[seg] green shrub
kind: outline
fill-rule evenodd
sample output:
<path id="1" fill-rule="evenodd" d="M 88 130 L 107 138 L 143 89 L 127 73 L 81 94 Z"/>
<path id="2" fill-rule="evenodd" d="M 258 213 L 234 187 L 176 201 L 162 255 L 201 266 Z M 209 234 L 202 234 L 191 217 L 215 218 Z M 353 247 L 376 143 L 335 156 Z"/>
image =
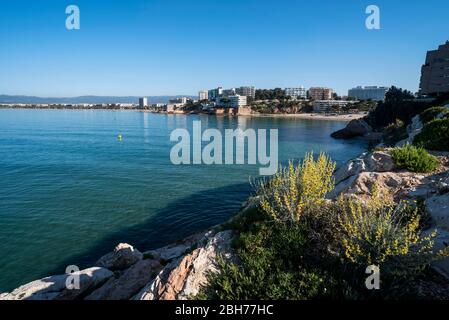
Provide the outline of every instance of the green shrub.
<path id="1" fill-rule="evenodd" d="M 425 124 L 421 132 L 416 136 L 414 140 L 414 144 L 424 147 L 431 150 L 445 151 L 449 151 L 449 117 L 446 117 L 442 119 L 437 119 Z"/>
<path id="2" fill-rule="evenodd" d="M 399 119 L 397 119 L 392 123 L 386 127 L 385 126 L 384 133 L 385 131 L 384 139 L 384 143 L 389 146 L 393 146 L 398 142 L 407 138 L 408 137 L 407 126 L 404 122 Z"/>
<path id="3" fill-rule="evenodd" d="M 251 226 L 255 223 L 267 220 L 268 217 L 257 207 L 250 207 L 240 213 L 221 225 L 220 224 L 219 231 L 228 230 L 233 230 L 241 232 L 248 231 Z"/>
<path id="4" fill-rule="evenodd" d="M 334 282 L 323 271 L 306 268 L 301 265 L 303 255 L 307 247 L 307 241 L 303 234 L 303 229 L 299 226 L 288 226 L 279 223 L 259 222 L 253 226 L 251 231 L 243 233 L 238 237 L 239 247 L 237 251 L 239 264 L 226 262 L 219 258 L 219 265 L 220 273 L 211 274 L 209 281 L 210 285 L 202 289 L 198 298 L 233 300 L 278 299 L 298 300 L 309 299 L 324 296 L 330 293 L 329 286 Z"/>
<path id="5" fill-rule="evenodd" d="M 441 113 L 442 115 L 442 117 L 449 115 L 449 108 L 443 107 L 434 107 L 430 108 L 421 113 L 420 116 L 421 121 L 425 124 L 433 120 L 437 119 L 437 115 L 438 117 Z"/>
<path id="6" fill-rule="evenodd" d="M 391 153 L 394 161 L 398 168 L 406 169 L 413 172 L 422 173 L 426 173 L 435 171 L 439 167 L 439 162 L 437 158 L 429 154 L 424 148 L 420 147 L 415 147 L 408 144 L 403 147 L 393 149 Z"/>

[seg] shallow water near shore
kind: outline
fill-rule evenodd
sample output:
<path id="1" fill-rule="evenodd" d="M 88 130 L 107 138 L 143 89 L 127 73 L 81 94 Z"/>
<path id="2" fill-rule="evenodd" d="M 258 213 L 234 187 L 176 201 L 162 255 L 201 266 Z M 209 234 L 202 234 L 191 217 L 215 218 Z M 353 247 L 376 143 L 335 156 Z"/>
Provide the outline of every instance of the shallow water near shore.
<path id="1" fill-rule="evenodd" d="M 200 120 L 203 128 L 217 128 L 222 132 L 228 128 L 279 129 L 279 161 L 298 160 L 308 151 L 326 152 L 339 164 L 360 154 L 366 147 L 362 141 L 335 140 L 330 137 L 331 133 L 345 126 L 345 122 L 310 120 L 292 118 L 232 117 L 197 115 L 167 115 L 128 111 L 82 110 L 41 110 L 1 109 L 0 117 L 0 292 L 8 291 L 17 286 L 48 275 L 64 273 L 66 265 L 74 264 L 82 268 L 90 266 L 102 255 L 110 251 L 120 242 L 130 243 L 142 251 L 159 247 L 225 221 L 236 212 L 251 192 L 249 180 L 258 176 L 259 165 L 173 165 L 170 161 L 170 149 L 174 144 L 169 138 L 171 131 L 177 128 L 191 128 L 193 121 Z M 121 142 L 116 138 L 120 133 L 123 137 Z"/>

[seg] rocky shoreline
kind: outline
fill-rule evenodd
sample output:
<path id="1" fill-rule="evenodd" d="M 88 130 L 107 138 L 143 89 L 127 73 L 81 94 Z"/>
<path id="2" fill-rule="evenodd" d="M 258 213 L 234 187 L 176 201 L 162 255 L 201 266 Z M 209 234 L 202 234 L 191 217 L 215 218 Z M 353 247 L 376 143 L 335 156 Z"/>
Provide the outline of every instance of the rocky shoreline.
<path id="1" fill-rule="evenodd" d="M 23 285 L 8 293 L 0 294 L 0 300 L 184 300 L 198 293 L 202 285 L 206 283 L 207 273 L 216 271 L 216 255 L 231 257 L 230 243 L 234 232 L 228 230 L 219 232 L 215 228 L 189 237 L 177 243 L 142 253 L 128 244 L 118 244 L 114 250 L 100 258 L 93 267 L 69 274 L 49 276 Z M 74 276 L 79 276 L 79 288 L 68 288 L 68 284 Z"/>
<path id="2" fill-rule="evenodd" d="M 193 235 L 178 242 L 158 249 L 147 251 L 142 253 L 128 244 L 120 244 L 111 252 L 100 258 L 93 267 L 71 274 L 50 276 L 21 286 L 9 293 L 0 294 L 0 300 L 126 300 L 185 300 L 199 293 L 200 289 L 207 284 L 207 274 L 217 271 L 217 255 L 233 259 L 231 244 L 234 232 L 217 226 L 206 231 Z M 375 182 L 381 194 L 390 196 L 397 201 L 422 201 L 430 218 L 429 232 L 435 229 L 439 232 L 435 242 L 435 248 L 441 248 L 449 243 L 449 153 L 436 153 L 442 165 L 438 172 L 430 174 L 418 174 L 396 168 L 388 149 L 364 153 L 359 157 L 349 161 L 334 172 L 335 189 L 327 195 L 329 199 L 334 199 L 342 193 L 362 200 L 369 195 Z M 449 258 L 433 265 L 434 269 L 449 280 Z M 80 280 L 80 289 L 67 289 L 66 284 L 68 276 L 78 275 Z M 252 205 L 250 200 L 239 213 L 242 214 Z"/>
<path id="3" fill-rule="evenodd" d="M 111 252 L 100 258 L 93 267 L 69 274 L 51 276 L 25 284 L 8 293 L 0 294 L 0 300 L 184 300 L 196 295 L 207 282 L 209 273 L 218 272 L 217 263 L 218 256 L 233 260 L 232 240 L 235 234 L 234 230 L 224 230 L 223 224 L 184 239 L 178 242 L 158 249 L 142 252 L 128 244 L 120 244 Z M 436 229 L 438 233 L 434 243 L 436 249 L 447 247 L 449 243 L 449 152 L 430 152 L 439 159 L 440 167 L 435 173 L 419 174 L 397 168 L 391 154 L 391 148 L 385 148 L 380 145 L 373 151 L 364 153 L 358 157 L 347 162 L 334 172 L 335 188 L 326 196 L 330 201 L 342 194 L 364 201 L 372 195 L 373 185 L 377 187 L 379 194 L 391 198 L 397 202 L 421 203 L 429 219 L 425 233 L 429 233 Z M 408 138 L 396 143 L 399 147 L 410 142 L 423 127 L 418 115 L 407 128 Z M 449 258 L 431 264 L 435 271 L 449 280 Z M 79 288 L 69 290 L 66 284 L 74 275 L 79 277 Z M 247 209 L 252 208 L 254 202 L 250 198 L 238 215 L 244 214 Z"/>

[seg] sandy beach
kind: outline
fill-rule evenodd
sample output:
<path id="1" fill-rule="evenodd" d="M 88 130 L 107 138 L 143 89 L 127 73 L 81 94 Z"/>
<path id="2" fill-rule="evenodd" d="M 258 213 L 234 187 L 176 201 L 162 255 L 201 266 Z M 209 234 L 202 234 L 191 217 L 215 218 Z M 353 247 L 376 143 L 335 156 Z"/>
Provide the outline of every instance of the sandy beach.
<path id="1" fill-rule="evenodd" d="M 281 118 L 294 118 L 301 119 L 318 120 L 341 121 L 348 122 L 352 120 L 362 118 L 368 114 L 366 113 L 351 114 L 335 115 L 330 115 L 314 113 L 298 113 L 296 114 L 239 114 L 235 115 L 223 114 L 219 114 L 216 116 L 230 116 L 253 117 L 258 117 Z M 166 112 L 157 112 L 150 110 L 138 110 L 142 112 L 156 113 L 167 114 Z M 190 113 L 180 112 L 174 112 L 170 114 L 202 114 L 195 112 Z"/>
<path id="2" fill-rule="evenodd" d="M 296 114 L 252 114 L 249 116 L 260 117 L 270 117 L 291 118 L 306 119 L 319 120 L 342 121 L 348 122 L 355 119 L 359 119 L 364 117 L 367 113 L 351 114 L 335 115 L 331 115 L 312 113 L 300 113 Z"/>

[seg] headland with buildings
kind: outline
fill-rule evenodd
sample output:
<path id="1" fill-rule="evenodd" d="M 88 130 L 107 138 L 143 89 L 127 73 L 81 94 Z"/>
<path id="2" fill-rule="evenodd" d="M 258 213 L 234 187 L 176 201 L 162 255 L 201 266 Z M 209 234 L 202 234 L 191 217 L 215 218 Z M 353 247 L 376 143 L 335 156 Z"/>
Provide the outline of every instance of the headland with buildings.
<path id="1" fill-rule="evenodd" d="M 359 86 L 349 89 L 346 96 L 339 96 L 334 89 L 327 87 L 311 87 L 307 89 L 302 86 L 268 89 L 259 89 L 254 86 L 243 86 L 231 88 L 224 88 L 220 86 L 215 88 L 199 90 L 197 98 L 178 96 L 163 103 L 152 103 L 148 97 L 140 97 L 138 101 L 123 103 L 6 103 L 0 102 L 0 108 L 66 109 L 77 109 L 138 110 L 148 112 L 175 114 L 193 114 L 197 113 L 221 115 L 269 116 L 296 116 L 306 118 L 323 119 L 342 119 L 346 120 L 364 116 L 368 112 L 377 106 L 378 102 L 384 101 L 389 88 L 388 86 Z M 428 51 L 421 72 L 420 86 L 419 91 L 414 95 L 418 99 L 431 99 L 436 96 L 449 92 L 449 40 L 434 50 Z"/>

